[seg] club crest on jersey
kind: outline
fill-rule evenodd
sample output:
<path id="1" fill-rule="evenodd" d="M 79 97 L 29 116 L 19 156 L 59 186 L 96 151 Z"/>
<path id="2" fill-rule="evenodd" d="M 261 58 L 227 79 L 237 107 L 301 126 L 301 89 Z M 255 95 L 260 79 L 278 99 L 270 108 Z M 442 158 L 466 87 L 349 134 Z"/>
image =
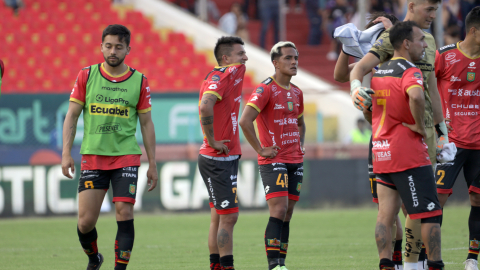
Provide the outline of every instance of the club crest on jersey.
<path id="1" fill-rule="evenodd" d="M 287 102 L 289 111 L 293 111 L 294 106 L 293 108 L 293 102 Z"/>
<path id="2" fill-rule="evenodd" d="M 136 193 L 136 185 L 132 184 L 130 184 L 129 189 L 129 193 L 133 195 Z"/>
<path id="3" fill-rule="evenodd" d="M 259 87 L 256 89 L 256 93 L 258 94 L 262 94 L 264 92 L 264 88 L 263 87 Z"/>
<path id="4" fill-rule="evenodd" d="M 213 81 L 219 81 L 220 80 L 220 76 L 216 75 L 213 75 L 211 79 Z"/>
<path id="5" fill-rule="evenodd" d="M 475 80 L 475 73 L 473 72 L 467 72 L 467 81 L 472 82 Z"/>

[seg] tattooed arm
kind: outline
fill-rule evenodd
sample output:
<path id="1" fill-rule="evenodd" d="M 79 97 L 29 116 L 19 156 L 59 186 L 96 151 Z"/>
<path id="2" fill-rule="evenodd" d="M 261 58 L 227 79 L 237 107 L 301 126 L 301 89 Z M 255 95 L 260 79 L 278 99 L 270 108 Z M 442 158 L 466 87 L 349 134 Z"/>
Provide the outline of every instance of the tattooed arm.
<path id="1" fill-rule="evenodd" d="M 63 140 L 62 163 L 62 174 L 69 178 L 73 178 L 68 170 L 70 167 L 73 174 L 75 170 L 74 161 L 71 155 L 71 150 L 76 133 L 77 123 L 79 117 L 83 109 L 83 106 L 75 102 L 70 101 L 69 108 L 65 118 L 63 129 Z"/>
<path id="2" fill-rule="evenodd" d="M 228 147 L 223 143 L 231 141 L 229 140 L 224 140 L 216 141 L 214 135 L 214 110 L 213 108 L 217 100 L 217 96 L 213 94 L 207 93 L 202 96 L 200 107 L 200 118 L 204 133 L 207 139 L 209 146 L 219 151 L 217 154 L 221 154 L 224 153 L 228 155 L 229 151 Z"/>

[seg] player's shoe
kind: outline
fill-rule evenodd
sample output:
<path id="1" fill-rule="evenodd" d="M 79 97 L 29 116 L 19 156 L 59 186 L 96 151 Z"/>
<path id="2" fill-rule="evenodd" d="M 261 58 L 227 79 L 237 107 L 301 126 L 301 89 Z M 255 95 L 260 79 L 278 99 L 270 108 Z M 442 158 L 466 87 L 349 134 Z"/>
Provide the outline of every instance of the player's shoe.
<path id="1" fill-rule="evenodd" d="M 465 270 L 479 270 L 478 267 L 478 261 L 474 259 L 468 259 L 464 262 L 465 266 Z"/>
<path id="2" fill-rule="evenodd" d="M 395 265 L 395 270 L 404 270 L 403 265 L 399 264 L 401 265 Z"/>
<path id="3" fill-rule="evenodd" d="M 222 270 L 222 268 L 220 264 L 221 263 L 211 263 L 210 265 L 210 269 L 213 270 Z"/>
<path id="4" fill-rule="evenodd" d="M 86 270 L 99 270 L 104 260 L 104 258 L 102 254 L 101 253 L 97 253 L 99 254 L 97 255 L 99 260 L 99 262 L 95 264 L 91 263 L 88 264 Z"/>
<path id="5" fill-rule="evenodd" d="M 279 269 L 284 270 L 289 270 L 285 267 L 287 266 L 281 266 L 281 268 Z"/>
<path id="6" fill-rule="evenodd" d="M 427 260 L 423 260 L 425 261 L 418 261 L 418 270 L 426 270 L 424 269 L 428 270 Z"/>
<path id="7" fill-rule="evenodd" d="M 418 267 L 418 263 L 414 263 L 404 262 L 404 270 L 419 270 Z M 421 269 L 423 269 L 422 267 Z"/>
<path id="8" fill-rule="evenodd" d="M 271 270 L 282 270 L 281 266 L 279 265 L 276 266 L 276 267 Z"/>

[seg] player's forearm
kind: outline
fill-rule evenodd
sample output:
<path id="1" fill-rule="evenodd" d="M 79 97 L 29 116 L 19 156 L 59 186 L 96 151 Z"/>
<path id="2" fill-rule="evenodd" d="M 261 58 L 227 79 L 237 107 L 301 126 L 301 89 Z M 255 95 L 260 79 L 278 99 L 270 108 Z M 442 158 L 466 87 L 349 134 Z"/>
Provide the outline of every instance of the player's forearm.
<path id="1" fill-rule="evenodd" d="M 424 126 L 424 122 L 425 104 L 425 100 L 423 95 L 419 95 L 414 97 L 410 95 L 409 102 L 410 110 L 417 126 Z"/>
<path id="2" fill-rule="evenodd" d="M 71 149 L 73 145 L 74 139 L 76 134 L 76 130 L 77 126 L 78 116 L 74 116 L 69 110 L 66 115 L 63 127 L 63 144 L 62 155 L 67 155 L 67 156 L 71 155 Z"/>
<path id="3" fill-rule="evenodd" d="M 302 123 L 298 125 L 300 139 L 300 143 L 302 148 L 304 147 L 305 138 L 306 130 L 306 126 L 304 122 L 302 122 Z"/>
<path id="4" fill-rule="evenodd" d="M 437 88 L 436 87 L 433 89 L 431 89 L 430 94 L 431 99 L 432 103 L 433 117 L 434 123 L 435 125 L 440 123 L 444 121 L 443 113 L 442 108 L 442 104 L 440 96 Z"/>
<path id="5" fill-rule="evenodd" d="M 349 58 L 349 56 L 342 52 L 341 50 L 341 52 L 335 66 L 334 74 L 334 78 L 336 81 L 344 83 L 349 81 L 349 77 L 350 69 L 348 62 Z"/>
<path id="6" fill-rule="evenodd" d="M 213 107 L 201 107 L 200 112 L 200 120 L 203 128 L 204 134 L 206 137 L 209 144 L 210 146 L 215 141 L 214 134 L 214 125 L 213 127 L 214 119 L 214 112 Z"/>
<path id="7" fill-rule="evenodd" d="M 155 133 L 154 126 L 153 122 L 151 120 L 144 123 L 146 124 L 141 125 L 141 130 L 146 153 L 150 166 L 156 166 L 156 156 L 155 158 L 156 138 Z"/>
<path id="8" fill-rule="evenodd" d="M 241 121 L 245 119 L 242 118 L 239 124 L 240 124 L 241 127 L 245 137 L 249 143 L 254 149 L 258 154 L 262 149 L 262 148 L 261 144 L 257 138 L 254 126 L 253 121 Z"/>

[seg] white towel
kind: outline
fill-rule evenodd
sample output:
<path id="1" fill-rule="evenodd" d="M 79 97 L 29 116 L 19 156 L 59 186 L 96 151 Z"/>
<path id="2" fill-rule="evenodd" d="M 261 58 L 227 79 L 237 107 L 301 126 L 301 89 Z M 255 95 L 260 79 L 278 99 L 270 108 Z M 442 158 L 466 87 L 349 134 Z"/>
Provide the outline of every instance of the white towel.
<path id="1" fill-rule="evenodd" d="M 442 151 L 437 155 L 437 159 L 439 163 L 444 163 L 449 162 L 454 160 L 457 152 L 457 149 L 454 143 L 447 143 L 449 144 L 444 144 L 443 147 Z"/>
<path id="2" fill-rule="evenodd" d="M 356 26 L 351 23 L 349 23 L 336 28 L 334 32 L 333 37 L 340 41 L 343 45 L 342 47 L 343 51 L 347 54 L 358 58 L 362 58 L 370 49 L 376 41 L 379 36 L 385 29 L 382 23 L 379 23 L 363 31 L 358 30 Z"/>

